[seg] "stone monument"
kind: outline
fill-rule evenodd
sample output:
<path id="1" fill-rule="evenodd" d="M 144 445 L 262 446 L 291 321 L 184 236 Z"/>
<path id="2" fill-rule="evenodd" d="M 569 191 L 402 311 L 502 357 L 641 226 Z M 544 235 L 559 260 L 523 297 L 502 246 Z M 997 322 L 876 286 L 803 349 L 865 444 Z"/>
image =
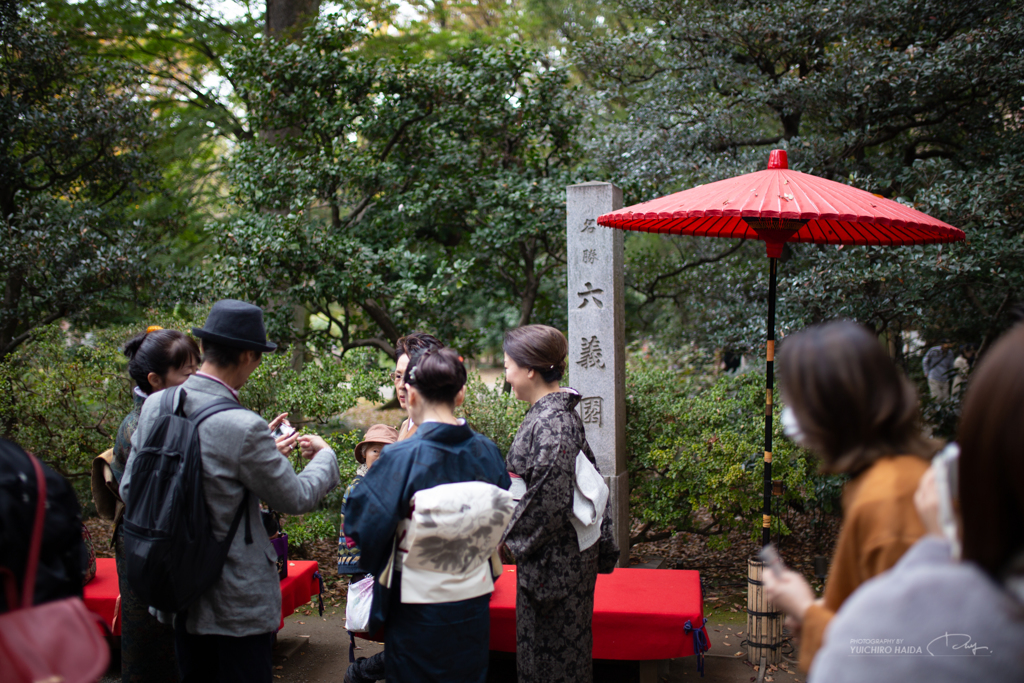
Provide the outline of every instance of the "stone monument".
<path id="1" fill-rule="evenodd" d="M 598 466 L 609 487 L 616 539 L 621 550 L 619 566 L 628 565 L 630 525 L 628 476 L 626 467 L 624 290 L 623 277 L 623 231 L 596 225 L 598 216 L 622 207 L 622 190 L 610 183 L 589 182 L 567 187 L 567 231 L 569 382 L 583 397 L 578 408 L 584 423 L 588 441 L 596 455 Z"/>

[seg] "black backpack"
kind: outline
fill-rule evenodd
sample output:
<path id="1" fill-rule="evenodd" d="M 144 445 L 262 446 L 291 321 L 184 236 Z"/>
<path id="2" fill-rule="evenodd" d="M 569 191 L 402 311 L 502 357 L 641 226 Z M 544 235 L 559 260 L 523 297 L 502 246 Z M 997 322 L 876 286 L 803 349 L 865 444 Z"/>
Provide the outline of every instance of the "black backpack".
<path id="1" fill-rule="evenodd" d="M 207 418 L 224 411 L 242 408 L 236 401 L 219 399 L 205 405 L 191 416 L 185 417 L 183 409 L 186 392 L 180 387 L 162 392 L 161 411 L 144 444 L 135 455 L 131 471 L 131 483 L 125 504 L 124 529 L 124 565 L 129 585 L 143 603 L 166 612 L 181 613 L 217 581 L 238 526 L 248 507 L 249 494 L 247 490 L 224 541 L 217 541 L 213 536 L 203 486 L 203 469 L 198 427 Z M 246 515 L 246 543 L 252 543 L 248 515 Z"/>

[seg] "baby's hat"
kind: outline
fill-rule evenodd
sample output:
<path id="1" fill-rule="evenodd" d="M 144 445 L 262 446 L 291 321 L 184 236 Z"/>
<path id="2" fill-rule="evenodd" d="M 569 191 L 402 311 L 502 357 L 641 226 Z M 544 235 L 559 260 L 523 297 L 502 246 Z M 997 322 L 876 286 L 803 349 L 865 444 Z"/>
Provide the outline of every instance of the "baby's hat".
<path id="1" fill-rule="evenodd" d="M 364 440 L 357 444 L 354 450 L 354 458 L 361 464 L 365 464 L 364 448 L 371 443 L 390 444 L 398 440 L 398 431 L 394 428 L 390 426 L 382 424 L 375 424 L 368 429 L 364 437 Z"/>

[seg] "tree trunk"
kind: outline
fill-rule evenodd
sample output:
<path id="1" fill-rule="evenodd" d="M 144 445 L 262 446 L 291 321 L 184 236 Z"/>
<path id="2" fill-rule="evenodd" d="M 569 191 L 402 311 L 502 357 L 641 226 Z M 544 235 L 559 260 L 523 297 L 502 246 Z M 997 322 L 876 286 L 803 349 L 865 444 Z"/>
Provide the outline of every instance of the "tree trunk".
<path id="1" fill-rule="evenodd" d="M 266 0 L 266 19 L 265 34 L 271 37 L 288 41 L 301 40 L 301 31 L 319 16 L 320 0 Z M 302 304 L 293 304 L 293 317 L 298 337 L 292 342 L 291 355 L 291 364 L 294 370 L 301 371 L 305 357 L 305 346 L 300 340 L 306 331 L 308 320 L 308 312 Z M 260 131 L 271 144 L 275 144 L 295 133 L 293 128 Z M 301 416 L 292 416 L 297 419 Z"/>
<path id="2" fill-rule="evenodd" d="M 521 313 L 518 326 L 524 326 L 530 324 L 533 310 L 540 286 L 540 279 L 536 272 L 536 239 L 532 238 L 526 242 L 519 243 L 520 252 L 523 262 L 524 284 L 521 296 Z"/>

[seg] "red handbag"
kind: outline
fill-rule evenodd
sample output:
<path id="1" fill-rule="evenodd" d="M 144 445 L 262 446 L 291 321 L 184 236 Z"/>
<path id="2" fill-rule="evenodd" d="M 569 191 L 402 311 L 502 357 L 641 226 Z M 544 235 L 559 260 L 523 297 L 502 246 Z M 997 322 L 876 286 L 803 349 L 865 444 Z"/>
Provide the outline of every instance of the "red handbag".
<path id="1" fill-rule="evenodd" d="M 46 485 L 43 470 L 37 459 L 29 454 L 36 475 L 38 496 L 35 520 L 21 595 L 20 608 L 13 572 L 1 567 L 10 612 L 0 615 L 0 672 L 5 683 L 95 683 L 107 669 L 110 655 L 96 616 L 89 611 L 82 600 L 76 597 L 44 603 L 37 606 L 32 605 L 46 509 Z"/>

